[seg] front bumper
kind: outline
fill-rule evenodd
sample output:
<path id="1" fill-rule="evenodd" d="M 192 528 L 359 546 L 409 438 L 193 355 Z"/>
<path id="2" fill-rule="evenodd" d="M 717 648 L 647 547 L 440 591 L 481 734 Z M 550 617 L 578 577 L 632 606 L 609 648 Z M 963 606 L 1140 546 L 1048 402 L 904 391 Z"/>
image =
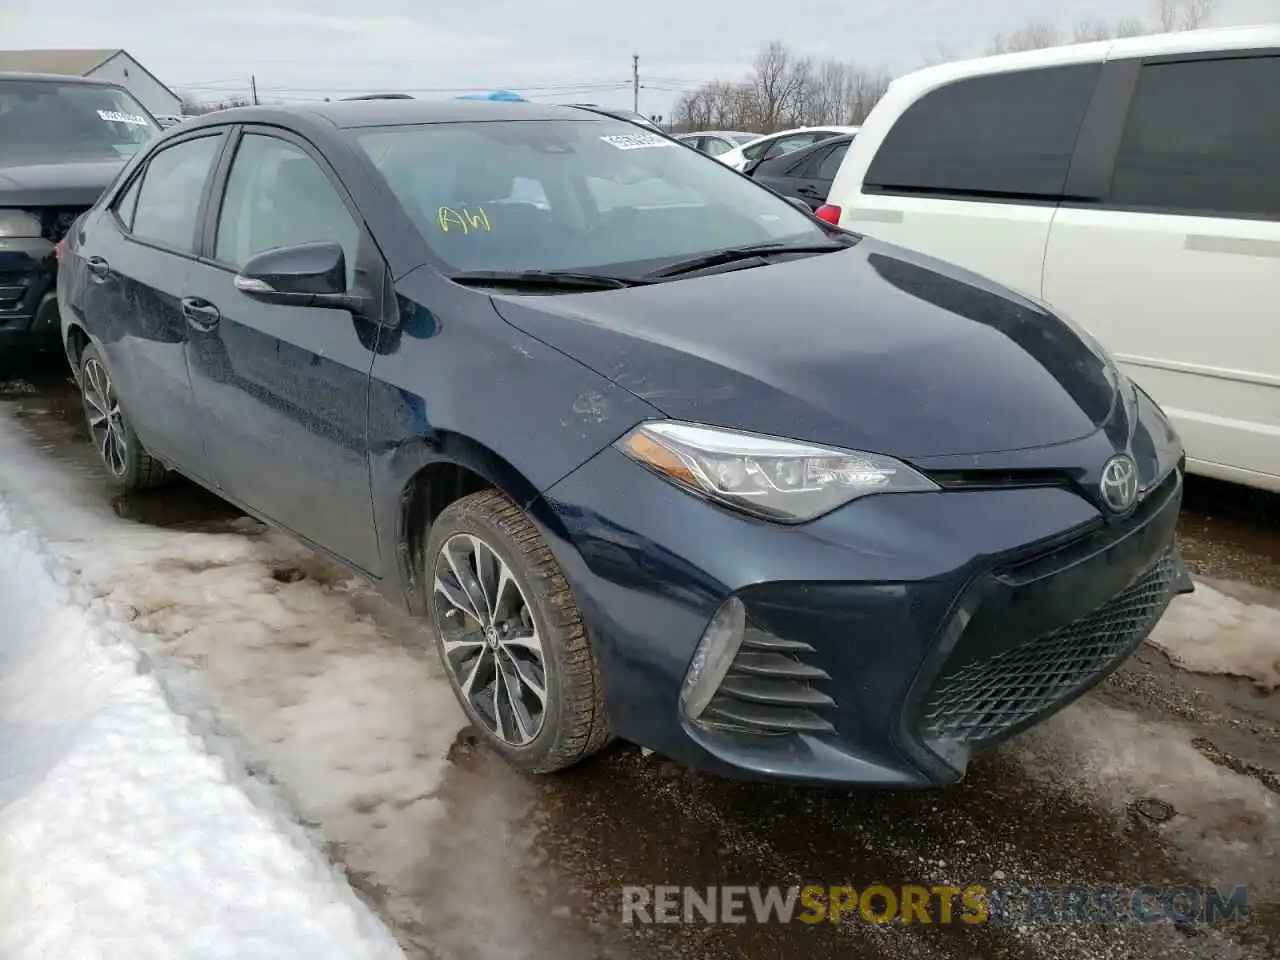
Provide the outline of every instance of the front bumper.
<path id="1" fill-rule="evenodd" d="M 53 243 L 41 238 L 26 239 L 0 238 L 0 348 L 17 345 L 55 345 L 59 342 L 60 326 L 56 292 L 56 263 Z"/>
<path id="2" fill-rule="evenodd" d="M 1081 695 L 1124 661 L 1149 633 L 1175 594 L 1191 589 L 1172 542 L 1182 494 L 1181 470 L 1175 470 L 1123 521 L 1107 523 L 1088 499 L 1068 487 L 1020 487 L 867 497 L 806 525 L 787 527 L 749 520 L 691 497 L 609 448 L 548 491 L 534 511 L 572 585 L 599 657 L 609 723 L 616 734 L 688 764 L 727 775 L 808 783 L 909 787 L 945 784 L 962 776 L 972 751 L 1010 737 Z M 699 640 L 721 604 L 732 595 L 743 601 L 755 638 L 777 649 L 745 645 L 701 724 L 681 716 L 678 694 Z"/>

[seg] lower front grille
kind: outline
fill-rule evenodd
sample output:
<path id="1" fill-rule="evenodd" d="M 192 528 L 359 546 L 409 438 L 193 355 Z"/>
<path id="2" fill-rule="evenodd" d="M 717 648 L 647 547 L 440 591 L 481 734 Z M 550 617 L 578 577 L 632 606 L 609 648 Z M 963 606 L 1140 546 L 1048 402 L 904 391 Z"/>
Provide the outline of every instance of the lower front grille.
<path id="1" fill-rule="evenodd" d="M 832 733 L 835 727 L 821 713 L 835 707 L 835 700 L 813 684 L 831 679 L 825 671 L 805 661 L 805 655 L 815 652 L 809 644 L 777 637 L 748 623 L 743 636 L 742 644 L 729 669 L 699 721 L 705 725 L 737 732 L 770 735 L 797 733 Z"/>
<path id="2" fill-rule="evenodd" d="M 1176 555 L 1171 549 L 1149 571 L 1102 607 L 1064 627 L 1008 649 L 988 659 L 969 662 L 949 674 L 945 670 L 926 702 L 920 727 L 924 741 L 945 755 L 947 745 L 984 746 L 1010 736 L 1086 689 L 1120 663 L 1145 639 L 1174 596 L 1179 567 Z"/>

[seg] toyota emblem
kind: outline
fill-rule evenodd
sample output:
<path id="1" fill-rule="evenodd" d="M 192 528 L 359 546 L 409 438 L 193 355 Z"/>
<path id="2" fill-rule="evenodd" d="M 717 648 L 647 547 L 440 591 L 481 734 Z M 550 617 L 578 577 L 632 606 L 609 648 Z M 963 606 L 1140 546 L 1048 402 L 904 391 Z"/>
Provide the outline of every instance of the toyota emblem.
<path id="1" fill-rule="evenodd" d="M 1123 514 L 1132 509 L 1137 501 L 1139 490 L 1138 470 L 1134 459 L 1125 453 L 1113 457 L 1106 462 L 1101 473 L 1100 486 L 1101 497 L 1106 507 L 1114 514 Z"/>

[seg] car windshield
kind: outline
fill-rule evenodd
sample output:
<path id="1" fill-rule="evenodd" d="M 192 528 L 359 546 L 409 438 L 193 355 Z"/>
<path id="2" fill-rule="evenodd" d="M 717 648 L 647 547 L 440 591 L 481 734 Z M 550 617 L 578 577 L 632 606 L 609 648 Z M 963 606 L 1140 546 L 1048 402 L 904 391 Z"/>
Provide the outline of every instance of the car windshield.
<path id="1" fill-rule="evenodd" d="M 828 238 L 820 227 L 790 204 L 719 163 L 660 135 L 621 122 L 588 120 L 453 123 L 359 129 L 354 135 L 410 216 L 429 246 L 449 267 L 460 272 L 554 270 L 636 276 L 666 263 L 726 249 L 758 244 L 817 243 Z"/>
<path id="2" fill-rule="evenodd" d="M 7 80 L 0 80 L 0 166 L 33 165 L 60 162 L 127 159 L 161 129 L 141 105 L 125 90 L 114 86 L 37 80 Z"/>

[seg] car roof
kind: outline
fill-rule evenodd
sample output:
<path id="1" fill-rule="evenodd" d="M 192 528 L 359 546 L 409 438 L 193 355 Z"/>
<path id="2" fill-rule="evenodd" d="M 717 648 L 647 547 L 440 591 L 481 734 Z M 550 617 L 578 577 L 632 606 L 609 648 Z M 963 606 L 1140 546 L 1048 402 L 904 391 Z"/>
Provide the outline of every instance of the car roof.
<path id="1" fill-rule="evenodd" d="M 852 135 L 858 133 L 861 128 L 855 125 L 838 125 L 818 124 L 816 125 L 806 126 L 781 130 L 766 134 L 758 135 L 756 139 L 741 145 L 743 147 L 748 147 L 763 140 L 773 139 L 784 136 L 812 131 L 834 131 L 840 134 L 847 134 Z"/>
<path id="2" fill-rule="evenodd" d="M 46 82 L 76 85 L 120 87 L 118 83 L 109 80 L 69 75 L 21 72 L 0 71 L 0 82 L 8 80 L 16 80 L 36 82 Z"/>
<path id="3" fill-rule="evenodd" d="M 890 85 L 896 100 L 905 94 L 908 102 L 917 94 L 969 77 L 1040 67 L 1100 62 L 1113 59 L 1221 51 L 1280 48 L 1280 23 L 1246 26 L 1214 28 L 1097 41 L 961 60 L 923 68 L 896 78 Z"/>
<path id="4" fill-rule="evenodd" d="M 603 119 L 598 113 L 573 107 L 525 102 L 460 100 L 383 99 L 347 100 L 319 103 L 235 107 L 206 114 L 201 120 L 220 124 L 231 123 L 276 122 L 285 117 L 326 121 L 337 128 L 351 128 L 461 122 L 508 121 L 549 121 L 553 120 L 591 122 Z"/>
<path id="5" fill-rule="evenodd" d="M 798 160 L 804 154 L 837 145 L 843 142 L 852 142 L 857 135 L 852 133 L 841 134 L 812 143 L 795 150 L 769 159 L 774 160 L 789 158 Z"/>

